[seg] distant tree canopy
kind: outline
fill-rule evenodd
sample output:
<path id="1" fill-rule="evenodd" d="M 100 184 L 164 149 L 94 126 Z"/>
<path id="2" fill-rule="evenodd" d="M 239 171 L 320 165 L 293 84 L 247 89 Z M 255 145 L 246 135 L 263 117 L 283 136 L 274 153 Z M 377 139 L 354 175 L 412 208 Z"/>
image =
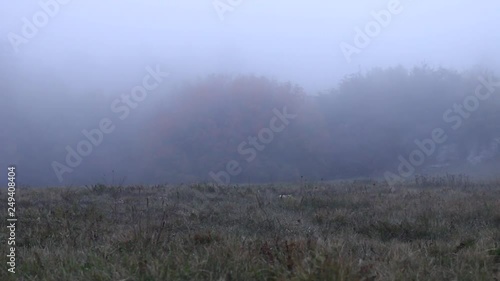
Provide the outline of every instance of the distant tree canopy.
<path id="1" fill-rule="evenodd" d="M 230 177 L 231 182 L 273 181 L 295 180 L 301 176 L 316 180 L 360 176 L 381 176 L 386 170 L 395 169 L 399 155 L 405 156 L 417 148 L 414 140 L 429 139 L 434 128 L 442 128 L 448 137 L 446 142 L 438 146 L 422 167 L 445 161 L 465 162 L 473 149 L 487 149 L 495 138 L 500 136 L 500 99 L 498 94 L 493 94 L 485 100 L 478 100 L 479 105 L 464 118 L 453 105 L 457 104 L 464 108 L 474 107 L 474 100 L 466 97 L 475 95 L 476 88 L 482 83 L 477 79 L 481 74 L 486 80 L 489 74 L 478 70 L 465 73 L 440 68 L 436 69 L 423 65 L 409 70 L 402 67 L 383 69 L 377 68 L 365 73 L 353 74 L 342 80 L 338 87 L 325 94 L 313 97 L 305 95 L 300 87 L 256 76 L 242 76 L 233 78 L 226 76 L 212 76 L 193 84 L 182 87 L 166 109 L 157 113 L 148 127 L 149 154 L 145 157 L 155 172 L 151 176 L 161 180 L 211 180 L 209 172 L 226 171 L 226 166 L 230 160 L 237 161 L 242 171 Z M 289 113 L 297 115 L 283 131 L 275 133 L 272 141 L 268 143 L 262 151 L 256 149 L 256 157 L 248 161 L 248 156 L 238 152 L 238 146 L 267 127 L 273 116 L 273 109 L 282 110 L 285 106 Z M 453 157 L 436 159 L 448 147 L 453 147 Z M 455 129 L 459 116 L 461 125 Z"/>
<path id="2" fill-rule="evenodd" d="M 144 183 L 214 181 L 225 183 L 293 181 L 303 177 L 311 180 L 383 176 L 386 171 L 396 173 L 402 157 L 408 160 L 411 153 L 420 148 L 415 142 L 431 139 L 435 129 L 442 129 L 447 140 L 435 146 L 422 164 L 416 165 L 416 173 L 425 172 L 430 166 L 463 165 L 468 168 L 472 160 L 483 163 L 500 160 L 500 90 L 497 86 L 499 79 L 487 71 L 478 69 L 460 73 L 452 70 L 421 65 L 408 70 L 404 67 L 380 68 L 347 76 L 331 91 L 314 96 L 307 95 L 300 86 L 251 75 L 235 76 L 213 75 L 181 85 L 165 95 L 161 103 L 157 102 L 152 110 L 142 105 L 124 124 L 116 120 L 116 131 L 106 136 L 100 145 L 72 172 L 65 174 L 65 184 L 81 184 L 95 182 L 112 182 L 124 178 L 126 183 Z M 48 104 L 37 85 L 26 83 L 20 86 L 25 96 L 10 95 L 14 84 L 0 84 L 4 92 L 3 99 L 13 106 L 0 113 L 4 134 L 0 133 L 0 157 L 18 164 L 25 173 L 24 180 L 33 185 L 59 184 L 51 167 L 52 160 L 64 161 L 68 145 L 73 146 L 82 139 L 82 130 L 94 129 L 102 117 L 113 117 L 109 107 L 111 101 L 97 93 L 84 96 L 67 95 L 64 81 L 39 77 L 44 89 L 60 93 L 61 101 Z M 23 114 L 17 114 L 30 105 L 38 105 Z"/>

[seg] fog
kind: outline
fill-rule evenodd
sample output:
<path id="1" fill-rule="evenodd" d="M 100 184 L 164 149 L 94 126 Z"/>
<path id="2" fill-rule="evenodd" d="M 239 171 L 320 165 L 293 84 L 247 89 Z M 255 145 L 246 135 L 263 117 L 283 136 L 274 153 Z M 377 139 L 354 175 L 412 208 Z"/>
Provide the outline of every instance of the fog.
<path id="1" fill-rule="evenodd" d="M 397 170 L 400 155 L 408 155 L 415 140 L 429 137 L 435 128 L 453 122 L 443 117 L 447 110 L 474 92 L 478 75 L 495 76 L 500 67 L 499 1 L 356 1 L 337 3 L 333 1 L 228 1 L 70 1 L 43 0 L 35 1 L 4 1 L 0 16 L 0 96 L 4 107 L 0 112 L 0 164 L 6 172 L 7 165 L 17 165 L 20 182 L 31 186 L 76 185 L 121 181 L 127 184 L 206 181 L 226 182 L 289 181 L 305 176 L 313 180 L 358 177 L 383 177 L 386 170 Z M 469 117 L 462 118 L 473 123 L 451 129 L 448 141 L 435 148 L 423 164 L 410 174 L 424 173 L 433 167 L 447 167 L 452 171 L 480 176 L 494 176 L 499 159 L 498 90 Z M 270 121 L 286 105 L 298 115 L 283 132 L 278 134 L 249 162 L 237 147 L 250 136 L 257 135 Z M 76 150 L 78 143 L 87 139 L 83 132 L 102 127 L 114 127 L 93 145 L 90 153 L 72 166 L 67 163 L 68 145 Z M 358 143 L 360 137 L 382 144 L 397 143 L 380 158 L 359 157 L 380 149 L 374 145 Z M 122 97 L 141 85 L 149 91 L 141 102 L 128 103 Z M 233 174 L 226 170 L 232 158 L 241 164 Z M 415 90 L 415 96 L 400 99 L 403 89 Z M 408 122 L 387 124 L 407 116 L 408 110 L 414 113 Z M 258 109 L 246 112 L 250 100 Z M 390 113 L 383 105 L 401 109 Z M 101 127 L 104 118 L 113 123 Z M 445 156 L 451 150 L 455 151 L 454 158 Z M 224 154 L 217 147 L 229 147 Z M 357 143 L 347 150 L 348 143 Z M 437 76 L 452 80 L 441 81 Z"/>

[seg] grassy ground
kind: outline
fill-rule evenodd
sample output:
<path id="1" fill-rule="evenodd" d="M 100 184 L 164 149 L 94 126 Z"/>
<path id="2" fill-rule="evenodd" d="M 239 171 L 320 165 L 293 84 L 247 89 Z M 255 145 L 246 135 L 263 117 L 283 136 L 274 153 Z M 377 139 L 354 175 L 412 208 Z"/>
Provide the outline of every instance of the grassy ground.
<path id="1" fill-rule="evenodd" d="M 367 181 L 280 185 L 262 185 L 238 187 L 215 187 L 211 185 L 136 187 L 122 187 L 98 185 L 80 188 L 17 189 L 17 264 L 15 276 L 7 272 L 6 254 L 1 254 L 0 280 L 286 280 L 500 280 L 500 183 L 474 184 L 462 177 L 430 178 L 421 178 L 414 183 L 399 187 L 393 192 L 384 184 Z M 0 208 L 7 211 L 6 192 L 2 189 Z M 6 252 L 6 228 L 2 226 L 1 237 Z"/>

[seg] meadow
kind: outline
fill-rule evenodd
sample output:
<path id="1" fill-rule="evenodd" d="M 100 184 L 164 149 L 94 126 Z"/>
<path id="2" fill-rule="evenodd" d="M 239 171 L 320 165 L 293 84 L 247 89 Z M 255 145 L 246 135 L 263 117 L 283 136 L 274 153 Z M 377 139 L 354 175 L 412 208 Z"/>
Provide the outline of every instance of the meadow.
<path id="1" fill-rule="evenodd" d="M 208 184 L 137 186 L 94 185 L 83 187 L 51 188 L 18 188 L 16 196 L 18 222 L 16 242 L 17 259 L 16 274 L 6 271 L 6 254 L 0 255 L 0 261 L 4 269 L 0 271 L 0 280 L 221 280 L 476 280 L 500 280 L 500 181 L 474 182 L 463 176 L 448 175 L 440 177 L 419 177 L 392 190 L 384 183 L 371 180 L 320 182 L 299 181 L 295 183 L 222 186 Z M 7 253 L 7 229 L 3 226 L 0 239 Z M 0 208 L 7 211 L 7 200 L 1 200 Z M 2 188 L 1 197 L 6 198 L 6 191 Z"/>

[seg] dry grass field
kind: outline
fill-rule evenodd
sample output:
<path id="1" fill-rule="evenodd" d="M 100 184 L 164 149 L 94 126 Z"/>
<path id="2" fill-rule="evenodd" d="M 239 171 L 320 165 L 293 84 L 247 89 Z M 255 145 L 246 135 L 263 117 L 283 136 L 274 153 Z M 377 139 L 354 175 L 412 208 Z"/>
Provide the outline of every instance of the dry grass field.
<path id="1" fill-rule="evenodd" d="M 0 273 L 0 280 L 217 280 L 474 280 L 500 280 L 500 182 L 475 183 L 462 176 L 447 176 L 439 178 L 417 178 L 414 182 L 398 187 L 393 192 L 383 183 L 365 180 L 334 182 L 252 185 L 223 187 L 201 184 L 193 185 L 131 186 L 127 187 L 98 185 L 79 188 L 52 188 L 34 189 L 19 187 L 16 195 L 18 226 L 16 230 L 17 264 L 15 275 L 6 271 L 6 253 L 0 256 L 4 268 Z M 2 226 L 1 237 L 6 252 L 7 229 Z M 1 210 L 7 210 L 7 200 L 1 200 Z M 4 188 L 0 198 L 7 198 Z"/>

